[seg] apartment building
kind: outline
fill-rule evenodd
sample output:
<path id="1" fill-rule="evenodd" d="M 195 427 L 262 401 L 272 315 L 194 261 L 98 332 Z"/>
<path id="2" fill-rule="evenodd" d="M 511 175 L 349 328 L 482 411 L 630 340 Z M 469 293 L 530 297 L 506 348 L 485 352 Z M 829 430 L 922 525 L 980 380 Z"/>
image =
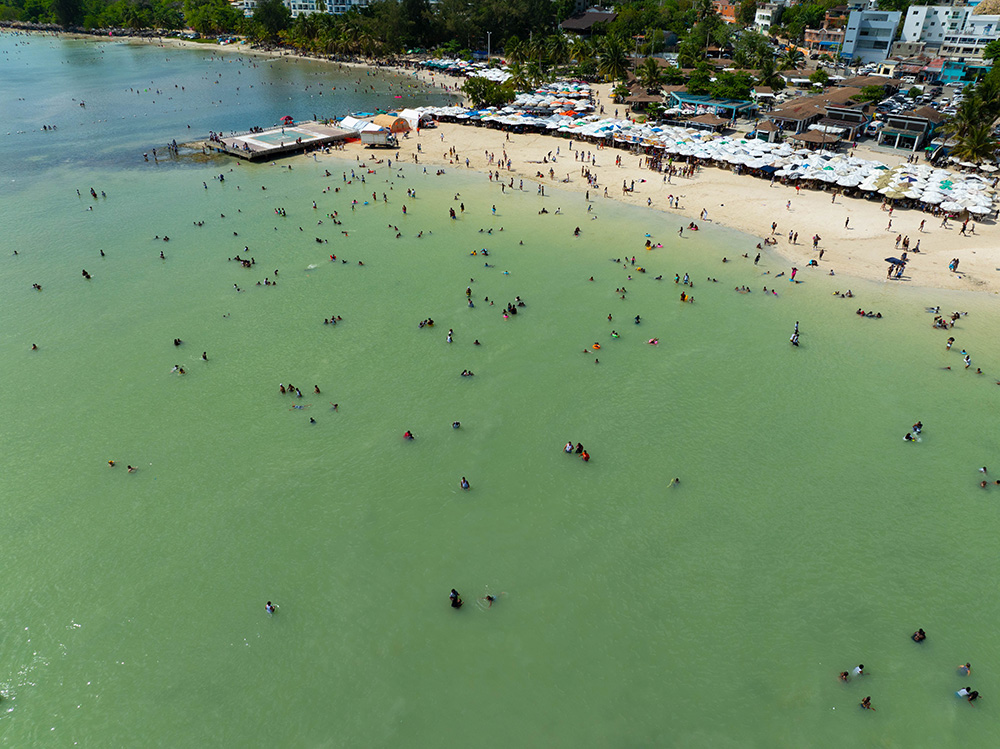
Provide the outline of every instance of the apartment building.
<path id="1" fill-rule="evenodd" d="M 940 48 L 940 54 L 944 57 L 962 60 L 975 59 L 981 59 L 984 47 L 990 42 L 1000 38 L 1000 15 L 979 15 L 972 13 L 966 19 L 963 27 L 957 31 L 946 33 Z"/>
<path id="2" fill-rule="evenodd" d="M 785 4 L 784 0 L 774 0 L 758 7 L 755 16 L 754 26 L 757 31 L 761 33 L 768 34 L 772 26 L 777 24 Z"/>
<path id="3" fill-rule="evenodd" d="M 863 63 L 874 63 L 879 62 L 887 57 L 902 15 L 899 11 L 852 10 L 848 19 L 841 55 L 843 58 L 850 59 L 860 58 Z"/>
<path id="4" fill-rule="evenodd" d="M 966 6 L 941 5 L 933 6 L 914 6 L 908 8 L 900 37 L 901 41 L 910 43 L 923 42 L 928 47 L 940 47 L 943 43 L 946 34 L 955 34 L 964 28 L 967 18 L 971 15 L 973 8 Z"/>
<path id="5" fill-rule="evenodd" d="M 345 13 L 354 8 L 367 6 L 371 0 L 283 0 L 284 4 L 288 7 L 293 18 L 303 15 L 320 12 L 337 15 Z M 238 7 L 241 7 L 245 16 L 252 16 L 257 4 L 257 0 L 241 0 Z"/>

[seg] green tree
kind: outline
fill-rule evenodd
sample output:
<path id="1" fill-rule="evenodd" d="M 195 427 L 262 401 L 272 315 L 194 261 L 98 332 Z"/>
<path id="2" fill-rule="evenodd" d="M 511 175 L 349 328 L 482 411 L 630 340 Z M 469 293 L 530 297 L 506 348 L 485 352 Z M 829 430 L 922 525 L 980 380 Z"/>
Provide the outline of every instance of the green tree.
<path id="1" fill-rule="evenodd" d="M 624 40 L 616 36 L 607 36 L 602 38 L 599 49 L 598 70 L 607 80 L 612 81 L 620 80 L 624 78 L 628 69 L 628 58 Z"/>
<path id="2" fill-rule="evenodd" d="M 793 47 L 791 47 L 785 51 L 777 64 L 784 70 L 791 70 L 800 68 L 804 62 L 804 54 L 799 50 Z"/>
<path id="3" fill-rule="evenodd" d="M 772 90 L 776 91 L 786 88 L 785 80 L 776 72 L 773 55 L 769 55 L 760 61 L 757 76 L 757 85 L 770 87 Z"/>
<path id="4" fill-rule="evenodd" d="M 64 27 L 72 26 L 80 22 L 83 17 L 83 9 L 81 0 L 52 0 L 51 5 L 51 11 L 56 23 Z"/>
<path id="5" fill-rule="evenodd" d="M 184 6 L 184 16 L 188 25 L 196 31 L 204 35 L 213 35 L 232 32 L 236 31 L 242 19 L 241 14 L 226 0 L 186 0 Z"/>
<path id="6" fill-rule="evenodd" d="M 663 81 L 665 85 L 677 86 L 683 84 L 685 81 L 685 77 L 681 69 L 672 65 L 662 69 Z"/>
<path id="7" fill-rule="evenodd" d="M 474 107 L 478 108 L 491 107 L 501 107 L 512 101 L 515 96 L 514 87 L 509 80 L 503 84 L 480 77 L 469 77 L 461 87 L 463 92 L 471 101 Z"/>
<path id="8" fill-rule="evenodd" d="M 813 84 L 822 88 L 829 82 L 829 74 L 824 69 L 820 68 L 809 75 L 809 81 Z"/>
<path id="9" fill-rule="evenodd" d="M 738 23 L 746 27 L 752 26 L 755 22 L 758 5 L 756 0 L 742 0 L 738 7 L 736 17 Z"/>
<path id="10" fill-rule="evenodd" d="M 715 80 L 708 83 L 708 93 L 715 98 L 726 99 L 749 99 L 751 90 L 754 82 L 752 76 L 748 73 L 743 71 L 727 72 L 723 71 L 716 74 Z"/>
<path id="11" fill-rule="evenodd" d="M 737 41 L 733 50 L 733 61 L 740 68 L 758 68 L 764 59 L 773 57 L 769 40 L 765 35 L 751 31 L 743 31 Z"/>
<path id="12" fill-rule="evenodd" d="M 641 85 L 645 87 L 648 92 L 658 91 L 664 84 L 664 77 L 663 69 L 657 62 L 655 58 L 648 57 L 636 69 L 635 74 Z"/>
<path id="13" fill-rule="evenodd" d="M 510 77 L 509 81 L 516 91 L 527 91 L 529 87 L 529 81 L 526 70 L 523 64 L 519 63 L 510 63 L 508 69 Z"/>
<path id="14" fill-rule="evenodd" d="M 527 57 L 527 45 L 518 37 L 515 34 L 507 39 L 503 47 L 504 53 L 508 62 L 517 64 L 525 61 Z"/>
<path id="15" fill-rule="evenodd" d="M 570 52 L 568 40 L 562 33 L 556 33 L 548 36 L 545 40 L 545 49 L 548 59 L 552 65 L 557 67 L 566 64 L 570 58 Z"/>
<path id="16" fill-rule="evenodd" d="M 253 23 L 260 29 L 262 38 L 271 41 L 276 41 L 280 33 L 288 28 L 291 22 L 291 13 L 281 0 L 258 0 L 252 19 Z"/>
<path id="17" fill-rule="evenodd" d="M 708 62 L 702 61 L 696 65 L 688 80 L 687 88 L 690 93 L 700 95 L 709 94 L 714 73 L 714 69 Z"/>
<path id="18" fill-rule="evenodd" d="M 970 126 L 952 149 L 952 154 L 961 160 L 974 163 L 993 162 L 998 145 L 996 137 L 992 134 L 992 122 L 977 122 Z"/>
<path id="19" fill-rule="evenodd" d="M 885 98 L 885 91 L 882 85 L 870 85 L 862 87 L 860 94 L 853 98 L 861 102 L 875 102 L 880 101 Z"/>
<path id="20" fill-rule="evenodd" d="M 983 59 L 992 63 L 995 65 L 997 58 L 1000 58 L 1000 40 L 993 40 L 986 44 L 982 52 Z"/>

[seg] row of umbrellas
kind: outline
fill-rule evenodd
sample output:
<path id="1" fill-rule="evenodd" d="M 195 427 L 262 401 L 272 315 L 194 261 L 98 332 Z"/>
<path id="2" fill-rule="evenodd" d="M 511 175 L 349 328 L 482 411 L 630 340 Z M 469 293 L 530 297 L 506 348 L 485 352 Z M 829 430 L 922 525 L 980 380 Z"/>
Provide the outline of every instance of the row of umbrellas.
<path id="1" fill-rule="evenodd" d="M 450 116 L 462 120 L 478 120 L 512 126 L 537 127 L 584 139 L 611 139 L 618 142 L 653 147 L 670 154 L 747 167 L 751 169 L 774 168 L 776 176 L 792 180 L 811 180 L 883 195 L 888 199 L 905 199 L 939 206 L 948 212 L 964 212 L 981 215 L 992 212 L 996 193 L 986 177 L 934 168 L 928 164 L 903 164 L 891 169 L 882 162 L 803 148 L 795 149 L 787 143 L 777 143 L 720 135 L 714 132 L 673 125 L 658 126 L 582 113 L 589 104 L 570 96 L 571 86 L 578 86 L 582 94 L 584 84 L 560 82 L 532 93 L 520 94 L 512 105 L 499 109 L 470 110 L 460 107 L 429 107 L 419 110 L 437 116 Z"/>

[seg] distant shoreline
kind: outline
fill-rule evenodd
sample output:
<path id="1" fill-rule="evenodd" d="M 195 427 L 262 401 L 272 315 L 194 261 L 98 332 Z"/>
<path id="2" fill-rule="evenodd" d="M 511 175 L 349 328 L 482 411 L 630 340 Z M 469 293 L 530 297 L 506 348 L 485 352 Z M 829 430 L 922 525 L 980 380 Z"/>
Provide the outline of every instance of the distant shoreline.
<path id="1" fill-rule="evenodd" d="M 377 58 L 367 59 L 350 57 L 341 59 L 334 56 L 316 56 L 287 47 L 257 47 L 248 43 L 227 45 L 215 43 L 204 43 L 182 38 L 167 36 L 148 30 L 133 31 L 126 29 L 86 29 L 74 27 L 68 29 L 52 24 L 40 24 L 12 21 L 0 21 L 0 29 L 35 34 L 46 34 L 75 39 L 132 42 L 182 49 L 209 49 L 220 52 L 253 55 L 275 59 L 291 58 L 362 69 L 378 69 L 416 78 L 427 84 L 465 100 L 461 91 L 455 90 L 463 79 L 407 65 L 416 58 Z"/>

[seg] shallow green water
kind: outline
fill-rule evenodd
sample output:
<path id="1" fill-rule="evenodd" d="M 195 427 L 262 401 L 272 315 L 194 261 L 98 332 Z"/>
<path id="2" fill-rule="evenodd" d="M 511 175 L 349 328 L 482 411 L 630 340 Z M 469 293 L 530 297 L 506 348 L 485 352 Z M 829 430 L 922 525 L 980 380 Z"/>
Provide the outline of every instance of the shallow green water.
<path id="1" fill-rule="evenodd" d="M 345 184 L 351 161 L 294 159 L 277 165 L 119 165 L 136 154 L 119 149 L 108 165 L 45 158 L 39 171 L 19 160 L 17 189 L 6 188 L 0 258 L 3 503 L 7 584 L 0 668 L 4 745 L 319 746 L 986 746 L 995 734 L 1000 650 L 992 641 L 997 488 L 979 490 L 977 467 L 994 463 L 997 362 L 992 301 L 804 273 L 799 286 L 771 278 L 788 266 L 766 255 L 757 269 L 741 257 L 757 240 L 712 226 L 681 241 L 669 216 L 598 201 L 591 221 L 580 195 L 499 194 L 482 176 L 386 168 Z M 971 312 L 950 334 L 930 330 L 929 304 Z M 694 305 L 680 304 L 672 275 L 688 272 L 695 281 Z M 835 675 L 861 661 L 872 676 L 843 686 Z M 953 696 L 967 682 L 985 695 L 975 708 Z M 567 439 L 587 445 L 589 464 L 561 453 Z M 967 347 L 984 377 L 960 370 L 960 347 Z M 505 321 L 499 307 L 518 294 L 528 305 Z M 918 418 L 926 425 L 919 445 L 900 439 Z M 249 271 L 228 260 L 246 246 L 257 264 Z M 628 254 L 649 270 L 643 275 L 608 260 Z M 456 192 L 467 209 L 459 222 L 446 218 Z M 858 319 L 857 306 L 883 311 L 883 320 Z M 467 602 L 460 612 L 447 606 L 452 586 Z M 175 75 L 184 76 L 189 58 L 174 51 Z M 799 350 L 787 342 L 796 319 L 803 334 Z M 58 43 L 49 54 L 80 54 L 77 45 Z M 14 135 L 0 140 L 6 156 L 19 153 Z M 908 639 L 918 626 L 930 635 L 920 647 Z M 647 231 L 665 248 L 643 251 Z M 336 209 L 344 225 L 316 221 Z M 291 380 L 303 399 L 277 392 Z M 278 268 L 277 287 L 256 287 Z M 856 707 L 870 693 L 876 713 Z M 972 678 L 954 673 L 970 659 Z M 478 598 L 501 595 L 489 610 Z M 850 286 L 856 299 L 832 297 Z"/>

